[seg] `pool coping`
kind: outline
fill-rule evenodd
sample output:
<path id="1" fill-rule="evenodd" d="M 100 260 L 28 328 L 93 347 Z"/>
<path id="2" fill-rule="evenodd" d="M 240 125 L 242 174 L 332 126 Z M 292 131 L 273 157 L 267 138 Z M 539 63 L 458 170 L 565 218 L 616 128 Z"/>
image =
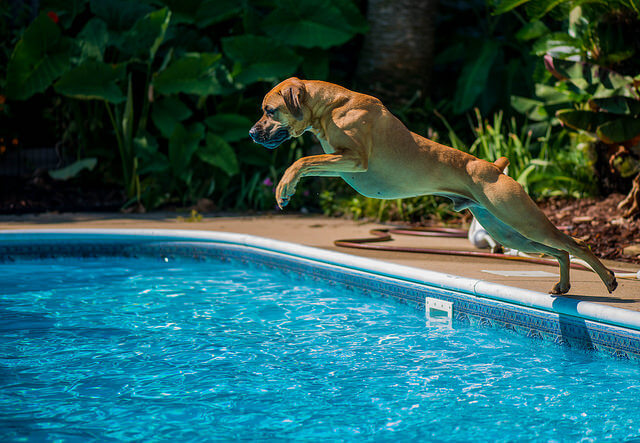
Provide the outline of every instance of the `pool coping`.
<path id="1" fill-rule="evenodd" d="M 513 287 L 485 281 L 406 266 L 369 258 L 245 234 L 211 231 L 163 229 L 48 229 L 7 230 L 0 232 L 0 246 L 36 240 L 61 240 L 80 236 L 84 242 L 116 237 L 124 241 L 139 243 L 178 242 L 195 242 L 234 246 L 251 250 L 277 254 L 288 258 L 313 262 L 429 288 L 440 291 L 458 293 L 474 298 L 479 305 L 494 302 L 546 312 L 562 318 L 570 317 L 579 321 L 621 328 L 632 335 L 631 339 L 640 341 L 640 313 L 619 308 Z M 640 357 L 640 345 L 638 345 L 638 354 Z"/>

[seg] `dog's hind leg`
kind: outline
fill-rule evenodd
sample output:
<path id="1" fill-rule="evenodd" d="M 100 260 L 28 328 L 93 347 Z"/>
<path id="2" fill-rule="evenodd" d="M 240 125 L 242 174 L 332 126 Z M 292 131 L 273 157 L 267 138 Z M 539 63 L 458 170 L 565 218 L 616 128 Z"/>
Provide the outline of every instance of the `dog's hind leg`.
<path id="1" fill-rule="evenodd" d="M 502 222 L 533 242 L 541 244 L 560 251 L 565 251 L 572 255 L 582 259 L 597 273 L 610 293 L 617 288 L 617 283 L 614 275 L 589 249 L 585 243 L 580 244 L 570 237 L 558 230 L 532 200 L 519 184 L 505 175 L 501 174 L 483 187 L 484 193 L 475 196 L 480 204 L 486 208 L 490 213 Z"/>
<path id="2" fill-rule="evenodd" d="M 475 204 L 468 206 L 474 216 L 491 236 L 497 241 L 508 247 L 519 251 L 531 253 L 542 253 L 553 257 L 558 261 L 560 269 L 560 279 L 549 293 L 554 294 L 563 294 L 568 292 L 570 288 L 570 265 L 569 254 L 565 251 L 553 248 L 529 239 L 501 221 L 480 205 Z"/>

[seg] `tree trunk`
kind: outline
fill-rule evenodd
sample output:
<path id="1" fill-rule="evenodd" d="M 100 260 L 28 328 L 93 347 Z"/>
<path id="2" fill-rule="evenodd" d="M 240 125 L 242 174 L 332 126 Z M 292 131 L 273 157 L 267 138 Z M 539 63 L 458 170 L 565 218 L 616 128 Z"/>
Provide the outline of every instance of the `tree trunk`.
<path id="1" fill-rule="evenodd" d="M 433 54 L 433 47 L 437 0 L 368 0 L 367 18 L 370 25 L 370 30 L 365 37 L 357 71 L 358 86 L 381 98 L 387 104 L 400 105 L 408 101 L 418 93 L 424 95 L 428 90 Z"/>

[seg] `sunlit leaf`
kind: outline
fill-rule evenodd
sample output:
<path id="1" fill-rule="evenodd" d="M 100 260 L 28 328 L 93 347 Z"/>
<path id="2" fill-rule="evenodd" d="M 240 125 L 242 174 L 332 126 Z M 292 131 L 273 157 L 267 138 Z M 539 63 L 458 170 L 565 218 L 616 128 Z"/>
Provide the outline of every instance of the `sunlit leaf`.
<path id="1" fill-rule="evenodd" d="M 60 180 L 64 181 L 77 176 L 81 171 L 85 170 L 93 170 L 97 163 L 97 158 L 88 158 L 79 160 L 65 167 L 55 170 L 51 170 L 47 172 L 52 178 L 56 180 Z"/>

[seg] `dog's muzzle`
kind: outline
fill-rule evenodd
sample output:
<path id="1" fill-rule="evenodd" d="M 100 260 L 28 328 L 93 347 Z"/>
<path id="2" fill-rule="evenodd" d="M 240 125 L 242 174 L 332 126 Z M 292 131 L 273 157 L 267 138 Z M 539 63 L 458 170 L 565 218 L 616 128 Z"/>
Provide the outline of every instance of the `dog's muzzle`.
<path id="1" fill-rule="evenodd" d="M 291 138 L 289 131 L 283 127 L 279 129 L 269 138 L 266 133 L 255 126 L 248 132 L 254 142 L 260 144 L 269 149 L 274 149 L 282 143 L 287 140 Z"/>

